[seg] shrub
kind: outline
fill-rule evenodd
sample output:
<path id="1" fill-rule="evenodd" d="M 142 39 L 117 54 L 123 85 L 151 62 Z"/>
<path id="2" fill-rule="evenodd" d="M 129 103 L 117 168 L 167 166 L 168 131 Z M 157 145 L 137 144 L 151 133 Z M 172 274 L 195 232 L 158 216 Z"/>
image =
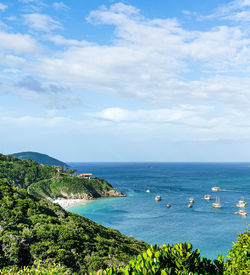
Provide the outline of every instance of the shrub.
<path id="1" fill-rule="evenodd" d="M 218 260 L 212 261 L 205 258 L 201 258 L 200 254 L 198 249 L 194 251 L 192 249 L 192 245 L 189 243 L 179 243 L 172 246 L 168 245 L 164 245 L 160 247 L 151 245 L 146 251 L 139 255 L 133 260 L 128 263 L 128 265 L 116 268 L 114 267 L 99 272 L 99 274 L 113 275 L 116 274 L 154 274 L 158 275 L 177 274 L 222 274 L 223 270 L 223 264 L 220 258 Z"/>
<path id="2" fill-rule="evenodd" d="M 237 241 L 233 245 L 232 249 L 230 250 L 226 260 L 224 264 L 224 274 L 237 274 L 241 275 L 250 274 L 250 226 L 247 231 L 243 234 L 239 234 Z"/>

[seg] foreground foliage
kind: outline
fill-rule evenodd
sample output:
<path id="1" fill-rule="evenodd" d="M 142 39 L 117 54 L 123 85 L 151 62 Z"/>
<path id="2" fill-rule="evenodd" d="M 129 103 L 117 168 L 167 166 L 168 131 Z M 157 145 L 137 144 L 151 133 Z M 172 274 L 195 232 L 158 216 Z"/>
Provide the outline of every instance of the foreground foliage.
<path id="1" fill-rule="evenodd" d="M 250 274 L 250 226 L 247 231 L 245 233 L 239 234 L 239 236 L 237 240 L 234 244 L 227 257 L 227 259 L 224 265 L 224 274 L 240 274 L 245 275 Z"/>
<path id="2" fill-rule="evenodd" d="M 108 268 L 99 274 L 113 275 L 116 274 L 156 274 L 160 275 L 175 274 L 222 274 L 223 270 L 223 266 L 222 259 L 212 261 L 205 258 L 201 258 L 198 250 L 193 251 L 190 243 L 179 243 L 172 246 L 168 245 L 164 245 L 161 247 L 151 245 L 146 251 L 139 255 L 134 259 L 129 262 L 126 266 L 118 267 L 119 268 L 114 267 Z"/>
<path id="3" fill-rule="evenodd" d="M 17 266 L 18 265 L 12 266 L 4 267 L 0 272 L 1 275 L 14 275 L 18 274 L 23 275 L 66 275 L 73 274 L 71 270 L 59 264 L 49 263 L 51 262 L 46 261 L 42 264 L 41 261 L 37 261 L 31 266 L 26 266 L 21 268 Z"/>
<path id="4" fill-rule="evenodd" d="M 138 254 L 147 248 L 147 244 L 128 237 L 115 230 L 104 227 L 86 218 L 67 212 L 59 206 L 52 203 L 47 200 L 41 200 L 27 193 L 26 189 L 18 189 L 10 185 L 7 181 L 2 179 L 0 182 L 0 268 L 11 265 L 24 266 L 31 266 L 35 260 L 39 260 L 44 261 L 49 259 L 52 262 L 60 264 L 79 274 L 89 273 L 93 271 L 113 265 L 117 266 L 128 262 L 130 258 Z"/>

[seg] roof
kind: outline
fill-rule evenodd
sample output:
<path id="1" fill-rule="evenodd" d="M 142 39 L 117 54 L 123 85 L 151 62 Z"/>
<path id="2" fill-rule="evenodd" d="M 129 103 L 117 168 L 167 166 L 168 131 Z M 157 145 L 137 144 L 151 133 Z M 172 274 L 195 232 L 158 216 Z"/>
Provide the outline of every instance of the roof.
<path id="1" fill-rule="evenodd" d="M 81 173 L 83 174 L 78 174 L 78 176 L 92 176 L 92 173 Z"/>

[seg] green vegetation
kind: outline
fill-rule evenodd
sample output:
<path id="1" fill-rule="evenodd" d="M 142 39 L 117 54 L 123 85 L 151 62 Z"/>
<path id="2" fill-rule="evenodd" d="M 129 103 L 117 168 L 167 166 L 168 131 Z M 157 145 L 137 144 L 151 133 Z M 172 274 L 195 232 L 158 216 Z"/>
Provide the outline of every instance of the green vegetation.
<path id="1" fill-rule="evenodd" d="M 81 178 L 74 176 L 75 170 L 71 170 L 67 168 L 58 173 L 55 167 L 47 165 L 41 165 L 36 162 L 29 159 L 27 160 L 21 160 L 17 158 L 0 154 L 0 178 L 5 178 L 14 186 L 27 189 L 32 194 L 41 198 L 47 198 L 49 197 L 54 199 L 59 197 L 70 198 L 98 198 L 104 196 L 110 196 L 114 195 L 118 196 L 123 195 L 116 190 L 105 180 L 97 178 L 89 179 Z"/>
<path id="2" fill-rule="evenodd" d="M 200 257 L 199 250 L 192 251 L 192 244 L 183 243 L 185 244 L 179 243 L 172 246 L 168 245 L 164 245 L 161 247 L 155 246 L 151 246 L 144 252 L 133 259 L 126 265 L 118 267 L 110 267 L 103 271 L 99 272 L 100 275 L 139 274 L 154 274 L 159 275 L 190 274 L 214 274 L 224 274 L 229 275 L 233 274 L 238 275 L 246 275 L 250 274 L 250 226 L 245 233 L 239 235 L 237 240 L 233 247 L 229 252 L 228 256 L 226 256 L 226 260 L 223 263 L 223 256 L 219 256 L 217 260 L 212 261 L 206 258 Z"/>
<path id="3" fill-rule="evenodd" d="M 245 275 L 250 274 L 250 226 L 247 231 L 243 234 L 239 234 L 237 241 L 234 244 L 227 257 L 227 259 L 224 265 L 224 274 L 234 274 Z"/>
<path id="4" fill-rule="evenodd" d="M 102 179 L 96 178 L 89 180 L 89 179 L 74 177 L 67 175 L 61 175 L 60 177 L 56 177 L 49 179 L 42 180 L 32 184 L 28 188 L 28 192 L 39 197 L 44 198 L 50 197 L 54 198 L 61 197 L 71 198 L 72 196 L 75 198 L 96 198 L 106 196 L 108 191 L 114 190 L 110 184 L 106 181 Z"/>
<path id="5" fill-rule="evenodd" d="M 30 159 L 39 163 L 40 164 L 55 166 L 63 167 L 67 167 L 69 166 L 65 163 L 49 156 L 48 155 L 35 152 L 27 151 L 29 152 L 25 152 L 15 153 L 10 156 L 16 157 L 20 159 L 25 160 Z"/>
<path id="6" fill-rule="evenodd" d="M 18 274 L 23 275 L 65 275 L 73 274 L 72 270 L 63 266 L 59 264 L 52 263 L 48 261 L 43 262 L 39 261 L 36 261 L 33 266 L 18 267 L 17 265 L 5 267 L 1 270 L 0 269 L 0 274 L 3 275 L 14 275 Z"/>
<path id="7" fill-rule="evenodd" d="M 116 267 L 107 268 L 102 274 L 110 275 L 119 274 L 157 274 L 161 275 L 174 274 L 223 274 L 223 263 L 221 259 L 213 261 L 200 257 L 199 250 L 192 251 L 192 245 L 188 243 L 179 243 L 172 246 L 168 245 L 164 245 L 161 247 L 151 245 L 146 251 L 139 255 L 133 260 L 132 260 L 125 266 L 116 268 Z"/>
<path id="8" fill-rule="evenodd" d="M 81 274 L 88 273 L 103 268 L 114 265 L 116 266 L 124 264 L 131 258 L 147 248 L 147 243 L 137 241 L 133 238 L 129 238 L 115 230 L 104 227 L 86 218 L 65 211 L 59 206 L 52 203 L 47 200 L 40 200 L 27 192 L 25 189 L 18 189 L 10 185 L 7 181 L 2 179 L 0 182 L 0 269 L 6 266 L 15 265 L 19 267 L 28 266 L 32 266 L 34 261 L 43 261 L 48 260 L 52 263 L 60 264 L 74 272 Z"/>
<path id="9" fill-rule="evenodd" d="M 47 165 L 43 166 L 34 161 L 30 160 L 21 160 L 17 158 L 11 156 L 7 156 L 0 154 L 0 178 L 4 178 L 8 180 L 11 184 L 20 188 L 26 188 L 33 183 L 44 179 L 48 179 L 57 175 L 57 172 L 55 168 Z"/>

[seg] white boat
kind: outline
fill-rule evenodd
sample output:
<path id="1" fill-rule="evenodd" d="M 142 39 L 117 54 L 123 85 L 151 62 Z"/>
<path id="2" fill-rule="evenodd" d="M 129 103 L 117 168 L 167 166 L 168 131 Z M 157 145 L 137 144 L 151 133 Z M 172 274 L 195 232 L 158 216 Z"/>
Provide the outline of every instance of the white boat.
<path id="1" fill-rule="evenodd" d="M 150 193 L 150 190 L 148 189 L 145 191 L 148 193 Z"/>
<path id="2" fill-rule="evenodd" d="M 161 201 L 162 200 L 161 196 L 157 195 L 156 197 L 155 195 L 155 201 Z"/>
<path id="3" fill-rule="evenodd" d="M 194 203 L 194 198 L 192 197 L 191 196 L 187 202 L 190 203 Z"/>
<path id="4" fill-rule="evenodd" d="M 216 202 L 212 204 L 212 207 L 217 208 L 221 208 L 220 199 L 221 198 L 216 197 Z"/>
<path id="5" fill-rule="evenodd" d="M 247 215 L 247 211 L 246 213 L 245 209 L 241 209 L 238 211 L 234 213 L 244 217 Z"/>
<path id="6" fill-rule="evenodd" d="M 188 208 L 192 208 L 193 204 L 191 203 L 189 203 L 188 206 Z"/>
<path id="7" fill-rule="evenodd" d="M 240 199 L 236 205 L 237 207 L 244 208 L 246 206 L 246 202 L 244 201 L 244 197 L 242 197 L 241 200 Z"/>
<path id="8" fill-rule="evenodd" d="M 221 190 L 220 187 L 212 187 L 211 190 L 214 191 L 220 191 Z"/>
<path id="9" fill-rule="evenodd" d="M 203 199 L 206 200 L 211 200 L 211 195 L 204 195 Z"/>
<path id="10" fill-rule="evenodd" d="M 168 208 L 172 207 L 171 206 L 171 204 L 169 203 L 165 206 Z"/>

